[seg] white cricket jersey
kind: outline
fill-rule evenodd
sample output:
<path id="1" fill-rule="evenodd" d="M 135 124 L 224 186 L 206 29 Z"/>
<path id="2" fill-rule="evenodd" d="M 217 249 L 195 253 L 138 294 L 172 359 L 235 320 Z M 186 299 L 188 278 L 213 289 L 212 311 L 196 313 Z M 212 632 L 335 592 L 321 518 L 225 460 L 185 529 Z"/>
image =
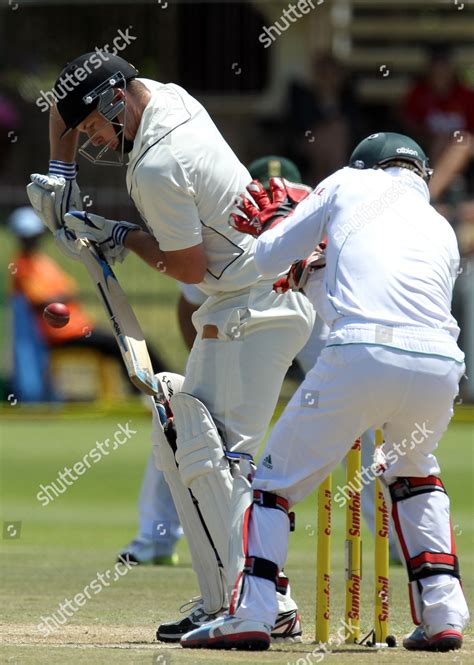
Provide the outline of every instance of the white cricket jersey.
<path id="1" fill-rule="evenodd" d="M 302 202 L 288 219 L 259 237 L 255 256 L 256 264 L 263 275 L 272 274 L 307 256 L 324 236 L 328 235 L 327 262 L 323 277 L 318 270 L 309 281 L 305 291 L 318 312 L 331 327 L 327 345 L 359 343 L 382 345 L 414 352 L 441 355 L 462 362 L 464 355 L 456 345 L 459 329 L 450 311 L 453 286 L 458 272 L 460 259 L 455 234 L 449 223 L 430 205 L 427 185 L 421 178 L 409 170 L 401 168 L 359 170 L 346 167 L 327 178 Z"/>
<path id="2" fill-rule="evenodd" d="M 231 228 L 227 222 L 236 197 L 245 191 L 252 178 L 228 145 L 201 104 L 176 84 L 163 84 L 146 79 L 138 79 L 151 91 L 152 96 L 143 113 L 130 155 L 127 172 L 127 186 L 131 197 L 150 231 L 165 252 L 188 248 L 203 243 L 208 265 L 206 276 L 199 286 L 206 294 L 242 290 L 255 283 L 260 278 L 253 257 L 255 240 Z"/>

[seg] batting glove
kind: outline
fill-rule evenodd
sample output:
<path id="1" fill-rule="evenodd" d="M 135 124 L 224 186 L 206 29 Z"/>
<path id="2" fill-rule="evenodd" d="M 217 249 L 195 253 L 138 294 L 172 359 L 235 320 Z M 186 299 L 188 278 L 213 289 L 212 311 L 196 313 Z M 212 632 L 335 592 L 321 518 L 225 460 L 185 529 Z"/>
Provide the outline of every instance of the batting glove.
<path id="1" fill-rule="evenodd" d="M 53 232 L 64 225 L 64 215 L 70 210 L 82 210 L 83 206 L 80 191 L 75 178 L 66 178 L 60 175 L 52 174 L 53 175 L 31 174 L 31 182 L 27 187 L 27 193 L 32 206 L 45 225 Z"/>
<path id="2" fill-rule="evenodd" d="M 239 213 L 231 213 L 229 223 L 232 227 L 241 232 L 257 237 L 275 226 L 293 213 L 295 207 L 313 190 L 302 184 L 292 183 L 282 178 L 270 178 L 270 183 L 271 200 L 259 180 L 254 180 L 246 187 L 251 199 L 241 194 L 241 201 L 238 206 Z"/>
<path id="3" fill-rule="evenodd" d="M 98 245 L 108 262 L 112 264 L 117 261 L 122 262 L 128 252 L 124 245 L 125 238 L 130 231 L 141 229 L 138 225 L 123 221 L 119 221 L 109 220 L 99 215 L 92 214 L 81 211 L 71 211 L 65 215 L 65 223 L 68 230 L 74 232 L 78 238 L 86 238 Z"/>
<path id="4" fill-rule="evenodd" d="M 75 234 L 71 231 L 63 227 L 64 228 L 57 229 L 53 234 L 56 243 L 60 251 L 69 258 L 75 260 L 79 260 L 79 252 L 76 246 L 76 238 Z"/>
<path id="5" fill-rule="evenodd" d="M 290 268 L 286 276 L 276 281 L 273 285 L 273 290 L 279 293 L 285 293 L 289 290 L 298 291 L 302 291 L 312 273 L 324 267 L 326 264 L 325 250 L 326 246 L 326 242 L 321 242 L 312 253 L 306 259 L 295 262 Z"/>

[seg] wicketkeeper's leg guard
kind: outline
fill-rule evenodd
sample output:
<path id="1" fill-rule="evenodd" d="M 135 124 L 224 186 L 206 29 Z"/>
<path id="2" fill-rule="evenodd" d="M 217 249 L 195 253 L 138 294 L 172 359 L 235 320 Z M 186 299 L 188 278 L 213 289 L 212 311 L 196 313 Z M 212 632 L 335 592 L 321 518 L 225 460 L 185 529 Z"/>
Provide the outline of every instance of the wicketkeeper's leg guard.
<path id="1" fill-rule="evenodd" d="M 246 543 L 249 518 L 253 501 L 253 493 L 251 485 L 256 468 L 252 457 L 234 454 L 235 461 L 232 466 L 233 484 L 232 502 L 230 519 L 231 525 L 229 543 L 228 570 L 228 590 L 229 602 L 232 602 L 232 595 L 235 581 L 243 569 L 246 555 Z"/>
<path id="2" fill-rule="evenodd" d="M 235 463 L 232 467 L 233 483 L 231 526 L 228 563 L 228 579 L 229 585 L 228 590 L 230 602 L 236 593 L 235 581 L 241 576 L 248 553 L 248 533 L 249 521 L 255 497 L 260 497 L 266 494 L 270 496 L 276 496 L 269 493 L 253 492 L 251 485 L 256 468 L 251 456 L 230 453 L 229 457 L 235 459 Z M 285 573 L 281 572 L 278 577 L 277 592 L 281 597 L 290 595 L 290 587 L 288 578 Z M 293 521 L 293 512 L 290 517 Z M 259 498 L 257 502 L 263 500 Z"/>
<path id="3" fill-rule="evenodd" d="M 463 626 L 468 618 L 468 611 L 460 583 L 460 574 L 453 533 L 450 520 L 449 499 L 441 479 L 435 476 L 421 477 L 407 477 L 399 478 L 388 486 L 393 520 L 408 573 L 410 604 L 413 620 L 416 625 L 423 623 L 428 629 L 450 623 Z"/>
<path id="4" fill-rule="evenodd" d="M 239 606 L 244 590 L 247 576 L 252 576 L 271 581 L 275 586 L 277 605 L 281 606 L 289 592 L 289 585 L 287 577 L 274 561 L 254 555 L 249 549 L 248 542 L 248 535 L 250 522 L 254 505 L 264 508 L 281 511 L 288 517 L 290 531 L 294 529 L 294 514 L 288 512 L 288 504 L 287 500 L 272 493 L 259 490 L 253 490 L 252 499 L 246 510 L 243 522 L 241 548 L 243 555 L 243 563 L 235 580 L 231 595 L 230 613 L 235 613 Z M 236 537 L 236 532 L 232 533 L 232 539 Z M 279 607 L 280 611 L 284 608 Z"/>

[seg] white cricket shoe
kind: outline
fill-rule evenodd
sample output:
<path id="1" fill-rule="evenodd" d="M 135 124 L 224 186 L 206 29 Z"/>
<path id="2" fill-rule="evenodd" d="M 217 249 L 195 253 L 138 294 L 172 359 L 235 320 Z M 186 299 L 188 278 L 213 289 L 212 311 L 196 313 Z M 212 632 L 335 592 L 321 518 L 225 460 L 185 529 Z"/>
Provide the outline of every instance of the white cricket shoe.
<path id="1" fill-rule="evenodd" d="M 254 650 L 262 651 L 267 650 L 270 646 L 271 627 L 263 622 L 241 619 L 235 616 L 225 615 L 190 632 L 183 636 L 180 642 L 182 647 L 187 648 Z"/>
<path id="2" fill-rule="evenodd" d="M 271 633 L 272 642 L 277 643 L 281 643 L 302 642 L 302 634 L 300 618 L 298 608 L 295 602 L 289 595 L 285 596 L 279 595 L 279 603 L 280 611 L 278 615 L 274 626 Z"/>
<path id="3" fill-rule="evenodd" d="M 182 613 L 190 608 L 191 612 L 183 618 L 176 621 L 163 623 L 157 629 L 156 637 L 158 641 L 169 642 L 179 642 L 182 636 L 220 617 L 226 616 L 227 608 L 215 614 L 207 614 L 203 607 L 202 599 L 198 597 L 184 604 L 181 608 Z M 289 596 L 284 598 L 284 602 L 280 602 L 281 610 L 277 617 L 274 628 L 271 632 L 271 638 L 274 643 L 285 643 L 302 642 L 302 632 L 299 612 L 295 601 Z"/>

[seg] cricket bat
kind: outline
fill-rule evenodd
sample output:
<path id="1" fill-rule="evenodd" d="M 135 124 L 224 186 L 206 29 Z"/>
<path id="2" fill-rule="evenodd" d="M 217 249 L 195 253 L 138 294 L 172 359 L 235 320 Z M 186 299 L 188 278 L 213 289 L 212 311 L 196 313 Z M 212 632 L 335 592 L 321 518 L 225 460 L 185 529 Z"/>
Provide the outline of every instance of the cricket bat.
<path id="1" fill-rule="evenodd" d="M 87 239 L 81 238 L 75 241 L 80 253 L 80 258 L 94 283 L 98 295 L 103 304 L 123 359 L 130 380 L 139 390 L 149 395 L 157 395 L 158 388 L 145 340 L 142 330 L 134 312 L 111 267 L 96 246 Z"/>
<path id="2" fill-rule="evenodd" d="M 111 325 L 113 333 L 118 344 L 130 381 L 143 393 L 163 399 L 163 390 L 157 383 L 142 330 L 133 310 L 112 269 L 98 247 L 87 239 L 81 238 L 75 241 L 80 253 L 80 258 L 93 281 L 99 297 L 102 302 Z M 35 183 L 30 183 L 27 187 L 27 194 L 34 209 L 53 234 L 61 227 L 56 222 L 55 206 L 55 193 L 51 191 L 49 196 L 45 196 L 44 190 Z"/>

